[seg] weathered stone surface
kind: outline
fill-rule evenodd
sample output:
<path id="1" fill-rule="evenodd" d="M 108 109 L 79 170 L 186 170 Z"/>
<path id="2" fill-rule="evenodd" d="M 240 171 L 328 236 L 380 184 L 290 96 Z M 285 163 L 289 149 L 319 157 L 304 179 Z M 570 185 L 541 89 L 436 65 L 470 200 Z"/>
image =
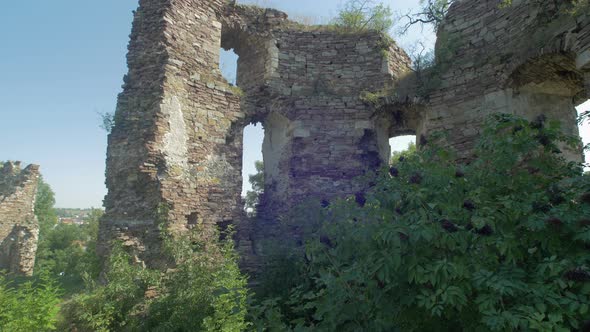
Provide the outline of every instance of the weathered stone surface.
<path id="1" fill-rule="evenodd" d="M 500 10 L 498 1 L 462 0 L 453 5 L 437 45 L 439 56 L 444 47 L 452 47 L 438 86 L 421 98 L 416 98 L 416 81 L 410 73 L 410 61 L 405 52 L 378 33 L 344 33 L 330 28 L 302 26 L 288 20 L 287 15 L 275 10 L 227 4 L 221 0 L 142 0 L 135 16 L 128 55 L 129 70 L 118 104 L 115 127 L 108 140 L 106 213 L 100 230 L 101 254 L 107 254 L 111 240 L 119 239 L 145 263 L 156 266 L 164 264 L 160 250 L 160 225 L 181 232 L 200 222 L 208 226 L 237 224 L 238 244 L 246 268 L 253 269 L 262 237 L 298 236 L 299 225 L 287 225 L 287 234 L 280 234 L 276 219 L 307 198 L 325 201 L 362 192 L 367 187 L 358 177 L 386 165 L 390 155 L 388 139 L 401 134 L 425 135 L 440 130 L 449 131 L 448 144 L 468 157 L 485 117 L 492 112 L 507 112 L 532 118 L 540 114 L 562 120 L 566 132 L 576 134 L 574 104 L 589 85 L 587 54 L 590 38 L 588 16 L 573 18 L 564 14 L 551 15 L 553 1 L 538 8 L 529 1 L 515 2 L 515 6 Z M 260 222 L 246 224 L 241 197 L 242 139 L 244 126 L 255 121 L 264 123 L 265 190 L 259 209 Z M 230 85 L 220 76 L 219 48 L 232 49 L 239 55 L 237 81 L 240 91 Z M 393 95 L 370 104 L 360 95 L 385 90 Z M 579 159 L 580 151 L 571 151 L 571 159 Z"/>
<path id="2" fill-rule="evenodd" d="M 35 201 L 39 176 L 39 167 L 35 165 L 30 165 L 22 171 L 19 162 L 6 162 L 0 169 L 0 269 L 5 270 L 11 273 L 20 274 L 29 276 L 33 274 L 39 233 L 39 226 L 34 211 Z"/>
<path id="3" fill-rule="evenodd" d="M 569 1 L 514 1 L 512 6 L 501 8 L 498 1 L 461 0 L 454 3 L 439 33 L 437 44 L 437 55 L 448 53 L 440 86 L 429 94 L 427 107 L 416 129 L 424 133 L 441 130 L 449 132 L 448 143 L 464 156 L 468 156 L 480 132 L 484 119 L 491 113 L 508 113 L 532 119 L 544 113 L 548 118 L 561 121 L 564 132 L 578 136 L 575 106 L 587 99 L 590 94 L 588 83 L 590 68 L 587 57 L 590 47 L 590 13 L 575 17 L 568 13 Z M 581 149 L 574 151 L 569 150 L 564 153 L 570 160 L 582 160 Z"/>
<path id="4" fill-rule="evenodd" d="M 255 241 L 272 228 L 276 217 L 304 198 L 330 199 L 362 190 L 363 184 L 352 179 L 387 163 L 389 150 L 386 120 L 359 99 L 362 91 L 374 91 L 392 85 L 409 71 L 409 58 L 395 45 L 388 46 L 383 36 L 376 33 L 346 34 L 320 27 L 305 27 L 289 21 L 284 13 L 275 10 L 229 5 L 220 0 L 142 0 L 134 21 L 128 57 L 129 70 L 118 104 L 115 126 L 110 136 L 107 163 L 107 185 L 109 192 L 105 200 L 106 214 L 101 224 L 101 254 L 107 254 L 111 240 L 119 239 L 143 261 L 152 265 L 161 265 L 159 229 L 161 219 L 172 230 L 181 231 L 196 223 L 211 225 L 237 223 L 240 251 L 252 252 Z M 264 145 L 266 188 L 259 214 L 270 224 L 246 225 L 241 197 L 242 139 L 244 126 L 252 122 L 263 122 L 266 134 Z M 234 49 L 239 56 L 237 82 L 244 94 L 238 93 L 222 78 L 219 68 L 219 48 Z M 166 207 L 164 215 L 156 212 Z"/>

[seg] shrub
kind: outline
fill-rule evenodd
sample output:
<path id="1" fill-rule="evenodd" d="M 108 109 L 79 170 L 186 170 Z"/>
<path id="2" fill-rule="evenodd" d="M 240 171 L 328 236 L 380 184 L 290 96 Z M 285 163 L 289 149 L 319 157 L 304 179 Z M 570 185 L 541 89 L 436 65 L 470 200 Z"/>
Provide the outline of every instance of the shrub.
<path id="1" fill-rule="evenodd" d="M 143 301 L 145 292 L 157 277 L 157 273 L 144 269 L 140 266 L 132 264 L 131 256 L 124 251 L 121 245 L 114 247 L 112 253 L 107 262 L 106 285 L 100 285 L 87 278 L 87 289 L 83 293 L 76 295 L 70 300 L 64 303 L 62 312 L 63 318 L 61 329 L 65 331 L 118 331 L 128 329 L 136 324 L 135 310 L 139 308 Z"/>
<path id="2" fill-rule="evenodd" d="M 503 115 L 489 121 L 476 150 L 476 157 L 466 165 L 458 166 L 452 153 L 436 146 L 436 137 L 430 137 L 426 147 L 398 164 L 399 175 L 393 178 L 384 170 L 372 191 L 366 194 L 366 204 L 361 208 L 352 198 L 333 203 L 322 211 L 322 228 L 306 248 L 309 282 L 293 288 L 288 298 L 270 299 L 257 306 L 253 322 L 262 330 L 273 330 L 264 326 L 281 326 L 281 330 L 450 331 L 577 330 L 587 318 L 590 300 L 590 223 L 586 221 L 590 208 L 584 198 L 590 190 L 590 181 L 575 164 L 565 162 L 558 152 L 566 144 L 575 145 L 580 143 L 561 135 L 558 124 L 540 119 L 532 125 L 521 119 Z M 418 174 L 421 181 L 411 180 Z"/>
<path id="3" fill-rule="evenodd" d="M 225 241 L 220 243 L 204 238 L 202 230 L 195 230 L 188 236 L 177 238 L 173 241 L 168 241 L 167 247 L 177 263 L 177 268 L 163 280 L 159 291 L 161 295 L 149 306 L 142 330 L 159 331 L 244 331 L 247 325 L 245 320 L 247 292 L 246 286 L 247 280 L 240 272 L 237 263 L 237 256 L 234 251 L 232 241 Z"/>
<path id="4" fill-rule="evenodd" d="M 84 283 L 83 276 L 87 274 L 90 278 L 97 278 L 99 270 L 99 261 L 95 251 L 98 234 L 98 221 L 103 212 L 100 210 L 93 210 L 88 221 L 85 225 L 75 225 L 59 224 L 48 227 L 41 227 L 41 232 L 36 257 L 35 274 L 45 274 L 49 275 L 59 283 L 61 288 L 63 288 L 68 296 L 84 288 Z"/>
<path id="5" fill-rule="evenodd" d="M 54 331 L 57 320 L 57 315 L 59 311 L 60 295 L 60 291 L 52 280 L 43 275 L 39 280 L 33 281 L 29 280 L 21 284 L 17 287 L 8 281 L 5 276 L 0 275 L 0 330 L 4 332 Z"/>
<path id="6" fill-rule="evenodd" d="M 132 257 L 124 251 L 122 247 L 116 245 L 108 262 L 106 277 L 107 281 L 106 285 L 91 285 L 86 292 L 75 297 L 64 305 L 62 329 L 74 331 L 217 331 L 243 331 L 246 327 L 245 315 L 247 291 L 245 277 L 241 275 L 236 263 L 237 259 L 230 241 L 218 243 L 204 238 L 202 230 L 198 229 L 188 235 L 165 236 L 165 249 L 176 265 L 166 272 L 147 269 L 133 263 Z"/>
<path id="7" fill-rule="evenodd" d="M 332 24 L 343 30 L 353 32 L 360 32 L 369 30 L 373 30 L 385 33 L 393 26 L 392 12 L 389 6 L 384 5 L 371 0 L 348 0 Z"/>

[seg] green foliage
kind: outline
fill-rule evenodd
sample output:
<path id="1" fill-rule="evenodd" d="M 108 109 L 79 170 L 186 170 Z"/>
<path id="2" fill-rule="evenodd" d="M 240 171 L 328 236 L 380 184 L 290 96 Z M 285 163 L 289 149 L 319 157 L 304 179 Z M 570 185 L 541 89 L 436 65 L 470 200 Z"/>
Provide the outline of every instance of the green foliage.
<path id="1" fill-rule="evenodd" d="M 138 321 L 134 311 L 143 298 L 146 290 L 156 277 L 153 273 L 132 262 L 131 256 L 125 252 L 121 246 L 115 246 L 107 263 L 106 286 L 99 285 L 88 279 L 87 291 L 75 296 L 70 300 L 64 303 L 62 311 L 63 319 L 60 325 L 62 331 L 96 331 L 100 332 L 129 330 Z"/>
<path id="2" fill-rule="evenodd" d="M 175 267 L 164 272 L 145 268 L 133 262 L 132 257 L 119 246 L 114 248 L 107 265 L 106 285 L 90 285 L 88 291 L 75 297 L 64 305 L 64 319 L 63 326 L 64 330 L 101 331 L 240 331 L 247 329 L 245 318 L 247 292 L 246 287 L 246 280 L 241 274 L 237 265 L 237 257 L 233 251 L 231 242 L 217 242 L 205 238 L 203 229 L 197 229 L 188 235 L 165 236 L 165 250 L 176 263 Z"/>
<path id="3" fill-rule="evenodd" d="M 571 4 L 571 7 L 568 12 L 574 16 L 578 16 L 587 15 L 590 11 L 590 0 L 573 0 Z"/>
<path id="4" fill-rule="evenodd" d="M 56 280 L 66 292 L 66 296 L 82 290 L 84 285 L 84 278 L 94 278 L 98 276 L 100 266 L 96 250 L 96 244 L 98 236 L 98 226 L 99 220 L 103 213 L 102 210 L 95 209 L 91 211 L 89 217 L 84 225 L 77 225 L 59 224 L 52 227 L 41 227 L 40 239 L 38 245 L 36 259 L 35 274 L 47 274 Z"/>
<path id="5" fill-rule="evenodd" d="M 255 164 L 256 174 L 249 175 L 249 181 L 253 190 L 247 191 L 245 198 L 245 207 L 247 212 L 249 216 L 254 216 L 256 213 L 256 209 L 259 202 L 260 195 L 264 192 L 264 165 L 262 161 L 256 161 Z"/>
<path id="6" fill-rule="evenodd" d="M 393 25 L 393 21 L 391 8 L 381 3 L 377 3 L 371 0 L 347 0 L 342 9 L 332 24 L 341 29 L 352 32 L 361 32 L 369 30 L 379 31 L 385 33 L 390 30 Z"/>
<path id="7" fill-rule="evenodd" d="M 450 7 L 454 0 L 420 0 L 420 5 L 417 11 L 408 13 L 404 15 L 406 23 L 401 27 L 400 32 L 401 34 L 405 34 L 409 31 L 411 27 L 417 24 L 424 25 L 433 25 L 434 31 L 438 31 L 447 14 Z"/>
<path id="8" fill-rule="evenodd" d="M 247 325 L 245 320 L 247 291 L 246 286 L 247 281 L 241 274 L 237 264 L 237 256 L 234 251 L 232 241 L 224 241 L 217 243 L 213 240 L 205 238 L 203 230 L 198 228 L 188 235 L 173 238 L 169 237 L 165 247 L 177 264 L 176 269 L 162 281 L 159 291 L 162 295 L 153 302 L 148 309 L 146 323 L 141 326 L 141 330 L 163 331 L 244 331 Z"/>
<path id="9" fill-rule="evenodd" d="M 425 25 L 432 25 L 436 33 L 438 31 L 445 19 L 451 6 L 456 0 L 420 0 L 420 6 L 416 12 L 411 12 L 405 15 L 406 20 L 406 24 L 402 27 L 400 32 L 403 34 L 407 33 L 410 27 L 416 24 Z M 512 5 L 512 0 L 501 0 L 499 5 L 501 9 Z M 544 1 L 542 0 L 533 0 L 536 1 Z"/>
<path id="10" fill-rule="evenodd" d="M 412 156 L 417 153 L 417 148 L 415 143 L 411 141 L 408 145 L 407 149 L 402 151 L 396 151 L 392 153 L 392 156 L 390 160 L 390 165 L 396 165 L 406 159 L 414 157 Z"/>
<path id="11" fill-rule="evenodd" d="M 46 183 L 42 177 L 39 178 L 37 192 L 35 200 L 34 212 L 38 219 L 40 225 L 41 233 L 53 227 L 57 224 L 57 216 L 54 208 L 55 202 L 55 196 L 53 191 L 50 186 Z"/>
<path id="12" fill-rule="evenodd" d="M 111 132 L 114 127 L 116 123 L 116 114 L 111 112 L 107 112 L 103 113 L 99 113 L 101 120 L 99 127 L 104 130 L 108 133 L 112 133 Z"/>
<path id="13" fill-rule="evenodd" d="M 306 253 L 308 282 L 292 288 L 288 297 L 269 299 L 253 308 L 253 322 L 260 330 L 329 331 L 504 331 L 523 330 L 564 331 L 577 330 L 589 314 L 590 292 L 590 203 L 590 179 L 582 174 L 578 165 L 566 163 L 558 152 L 565 145 L 575 146 L 578 142 L 561 134 L 558 124 L 540 119 L 532 123 L 506 115 L 499 115 L 490 120 L 477 147 L 476 158 L 466 165 L 457 165 L 453 153 L 436 146 L 434 138 L 420 151 L 397 165 L 399 172 L 394 176 L 383 171 L 362 208 L 351 199 L 333 203 L 321 212 L 322 228 L 308 244 Z"/>
<path id="14" fill-rule="evenodd" d="M 372 107 L 377 108 L 381 107 L 387 102 L 385 98 L 387 97 L 394 96 L 398 91 L 396 87 L 388 85 L 381 89 L 376 91 L 362 91 L 359 96 L 359 99 L 365 103 L 372 106 Z"/>
<path id="15" fill-rule="evenodd" d="M 48 277 L 43 276 L 37 281 L 28 281 L 21 284 L 17 287 L 10 283 L 4 276 L 0 275 L 0 331 L 7 332 L 54 331 L 57 320 L 57 314 L 59 311 L 60 291 L 56 285 Z"/>
<path id="16" fill-rule="evenodd" d="M 40 227 L 40 232 L 35 265 L 35 275 L 46 275 L 59 283 L 60 287 L 64 289 L 67 296 L 83 288 L 83 276 L 87 274 L 91 277 L 97 277 L 99 267 L 98 258 L 95 253 L 96 243 L 98 235 L 98 222 L 102 214 L 102 210 L 92 210 L 85 226 L 58 224 L 56 211 L 54 207 L 55 201 L 54 194 L 50 186 L 41 179 L 39 183 L 35 204 L 35 213 L 38 219 Z"/>

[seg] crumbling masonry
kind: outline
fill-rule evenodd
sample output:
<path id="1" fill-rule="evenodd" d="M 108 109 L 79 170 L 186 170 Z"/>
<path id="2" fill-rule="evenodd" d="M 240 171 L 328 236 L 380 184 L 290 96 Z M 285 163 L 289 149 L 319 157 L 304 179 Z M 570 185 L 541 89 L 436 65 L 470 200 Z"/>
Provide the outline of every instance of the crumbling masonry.
<path id="1" fill-rule="evenodd" d="M 7 162 L 0 166 L 0 269 L 11 273 L 29 276 L 33 274 L 39 233 L 39 226 L 34 211 L 35 201 L 39 176 L 39 167 L 31 164 L 22 171 L 19 162 Z"/>
<path id="2" fill-rule="evenodd" d="M 101 254 L 108 252 L 110 240 L 118 239 L 148 265 L 161 265 L 160 226 L 163 221 L 169 229 L 181 231 L 199 222 L 207 226 L 235 224 L 238 230 L 238 243 L 246 268 L 255 268 L 249 257 L 260 254 L 260 238 L 278 236 L 277 219 L 304 199 L 328 200 L 361 192 L 367 186 L 358 177 L 387 165 L 390 152 L 388 139 L 405 133 L 424 137 L 437 130 L 448 131 L 447 144 L 467 157 L 487 115 L 496 112 L 510 113 L 532 118 L 540 114 L 561 120 L 566 132 L 577 135 L 574 106 L 588 97 L 590 82 L 590 17 L 567 14 L 568 1 L 514 1 L 513 6 L 501 9 L 497 0 L 456 0 L 440 32 L 437 46 L 438 72 L 427 84 L 411 72 L 409 56 L 386 37 L 375 32 L 349 33 L 334 28 L 305 26 L 292 22 L 280 11 L 229 4 L 222 0 L 141 0 L 133 25 L 128 57 L 129 71 L 118 104 L 114 129 L 108 138 L 106 214 L 101 224 Z M 265 189 L 259 210 L 260 221 L 249 223 L 245 221 L 241 196 L 242 140 L 244 126 L 261 121 L 266 132 L 263 145 Z M 239 56 L 236 89 L 223 80 L 219 68 L 219 48 L 234 49 Z M 368 102 L 361 96 L 386 90 L 389 94 L 378 102 Z M 287 235 L 298 236 L 297 225 L 288 225 Z M 581 159 L 581 151 L 569 151 L 569 158 Z"/>

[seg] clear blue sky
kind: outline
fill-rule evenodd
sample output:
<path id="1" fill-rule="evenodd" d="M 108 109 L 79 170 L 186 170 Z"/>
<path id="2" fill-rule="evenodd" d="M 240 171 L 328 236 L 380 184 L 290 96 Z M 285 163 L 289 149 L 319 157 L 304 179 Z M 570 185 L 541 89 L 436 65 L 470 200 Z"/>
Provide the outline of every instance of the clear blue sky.
<path id="1" fill-rule="evenodd" d="M 55 191 L 58 207 L 100 207 L 105 194 L 104 175 L 106 144 L 106 133 L 99 128 L 100 118 L 98 113 L 114 111 L 123 76 L 126 72 L 126 48 L 131 27 L 132 12 L 137 6 L 137 0 L 108 0 L 92 1 L 70 0 L 19 0 L 4 2 L 0 14 L 0 39 L 2 43 L 0 59 L 0 101 L 0 160 L 21 160 L 26 163 L 40 163 L 45 178 Z M 258 1 L 239 1 L 284 10 L 293 17 L 311 17 L 318 21 L 326 22 L 338 11 L 340 0 L 262 0 Z M 261 130 L 259 125 L 257 130 L 247 130 L 245 140 L 245 174 L 253 172 L 253 161 L 260 158 Z M 400 40 L 402 46 L 410 46 L 414 40 L 425 37 L 433 42 L 432 32 L 415 30 Z M 384 0 L 395 10 L 404 12 L 417 5 L 420 0 Z M 407 142 L 395 144 L 394 148 L 403 148 Z"/>

